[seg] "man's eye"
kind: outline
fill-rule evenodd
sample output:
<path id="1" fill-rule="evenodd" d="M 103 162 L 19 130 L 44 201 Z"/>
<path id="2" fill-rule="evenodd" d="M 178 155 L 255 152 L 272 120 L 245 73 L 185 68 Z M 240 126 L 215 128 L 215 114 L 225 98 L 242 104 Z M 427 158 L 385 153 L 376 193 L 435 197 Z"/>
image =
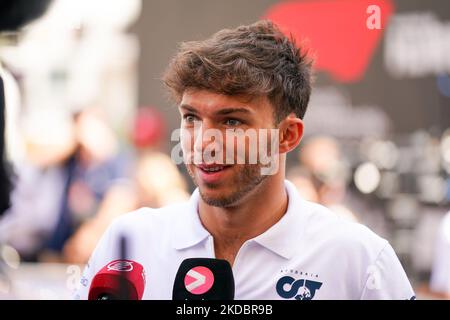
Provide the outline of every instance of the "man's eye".
<path id="1" fill-rule="evenodd" d="M 194 123 L 197 119 L 198 118 L 193 115 L 184 115 L 183 118 L 185 122 L 190 123 Z"/>
<path id="2" fill-rule="evenodd" d="M 226 125 L 231 126 L 238 126 L 242 124 L 243 123 L 239 120 L 235 119 L 229 119 L 225 121 Z"/>

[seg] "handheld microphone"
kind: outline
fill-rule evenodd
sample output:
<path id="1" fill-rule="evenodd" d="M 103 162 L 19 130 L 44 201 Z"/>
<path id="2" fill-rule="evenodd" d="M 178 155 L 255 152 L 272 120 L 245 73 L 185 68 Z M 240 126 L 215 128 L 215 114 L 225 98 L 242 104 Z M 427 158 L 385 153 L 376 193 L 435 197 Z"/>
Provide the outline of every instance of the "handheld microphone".
<path id="1" fill-rule="evenodd" d="M 178 270 L 175 280 L 173 290 L 173 300 L 233 300 L 235 291 L 234 278 L 230 264 L 226 260 L 203 258 L 189 258 L 182 262 Z"/>
<path id="2" fill-rule="evenodd" d="M 145 286 L 145 271 L 142 265 L 132 260 L 122 260 L 124 259 L 112 261 L 102 268 L 95 276 L 92 281 L 89 291 L 88 300 L 141 300 L 142 298 Z"/>
<path id="3" fill-rule="evenodd" d="M 2 0 L 0 3 L 0 31 L 15 31 L 33 20 L 38 18 L 45 13 L 51 2 L 51 0 Z"/>

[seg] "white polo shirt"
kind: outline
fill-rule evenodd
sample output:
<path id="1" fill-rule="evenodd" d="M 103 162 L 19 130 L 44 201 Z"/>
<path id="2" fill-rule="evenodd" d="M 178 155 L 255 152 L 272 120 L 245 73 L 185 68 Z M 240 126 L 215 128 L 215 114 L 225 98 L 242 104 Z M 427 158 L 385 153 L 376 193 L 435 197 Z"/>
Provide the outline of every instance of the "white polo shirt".
<path id="1" fill-rule="evenodd" d="M 288 209 L 282 219 L 262 234 L 245 242 L 239 251 L 232 267 L 235 283 L 235 299 L 386 299 L 411 299 L 415 294 L 395 253 L 387 241 L 381 238 L 364 226 L 341 218 L 323 206 L 301 199 L 293 184 L 286 180 L 285 185 L 288 196 Z M 174 279 L 181 262 L 187 258 L 215 258 L 213 238 L 203 226 L 198 215 L 199 193 L 196 189 L 188 202 L 157 209 L 144 208 L 117 218 L 104 234 L 85 269 L 80 289 L 74 298 L 86 299 L 92 277 L 103 267 L 112 260 L 118 259 L 119 235 L 125 235 L 128 240 L 128 258 L 143 265 L 146 272 L 146 284 L 143 299 L 171 299 Z"/>

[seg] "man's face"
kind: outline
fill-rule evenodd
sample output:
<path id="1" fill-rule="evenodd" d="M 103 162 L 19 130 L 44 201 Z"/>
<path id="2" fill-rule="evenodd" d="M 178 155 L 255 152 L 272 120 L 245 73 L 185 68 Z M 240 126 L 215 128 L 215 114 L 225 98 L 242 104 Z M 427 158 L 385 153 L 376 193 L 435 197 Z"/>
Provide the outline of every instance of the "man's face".
<path id="1" fill-rule="evenodd" d="M 228 207 L 236 205 L 242 200 L 268 177 L 261 172 L 261 163 L 259 153 L 264 149 L 272 150 L 269 145 L 272 137 L 279 138 L 273 134 L 268 136 L 266 142 L 259 137 L 268 131 L 260 129 L 275 129 L 272 106 L 266 97 L 251 99 L 244 99 L 240 97 L 222 95 L 208 91 L 191 89 L 184 92 L 179 108 L 182 117 L 181 124 L 182 133 L 181 137 L 184 161 L 188 171 L 194 182 L 198 186 L 202 199 L 209 205 L 220 207 Z"/>

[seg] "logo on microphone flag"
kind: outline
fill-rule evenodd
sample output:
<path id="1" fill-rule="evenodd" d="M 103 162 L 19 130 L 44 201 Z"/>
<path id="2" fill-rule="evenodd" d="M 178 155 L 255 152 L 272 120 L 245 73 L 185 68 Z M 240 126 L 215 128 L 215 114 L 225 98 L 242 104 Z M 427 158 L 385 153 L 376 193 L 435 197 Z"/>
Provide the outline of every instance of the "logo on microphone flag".
<path id="1" fill-rule="evenodd" d="M 133 263 L 132 261 L 124 260 L 116 260 L 107 265 L 107 269 L 108 271 L 112 271 L 131 272 L 133 269 Z"/>
<path id="2" fill-rule="evenodd" d="M 211 270 L 206 267 L 200 266 L 195 267 L 188 271 L 184 279 L 184 283 L 187 290 L 191 293 L 197 295 L 204 294 L 210 290 L 214 283 L 214 276 Z"/>

